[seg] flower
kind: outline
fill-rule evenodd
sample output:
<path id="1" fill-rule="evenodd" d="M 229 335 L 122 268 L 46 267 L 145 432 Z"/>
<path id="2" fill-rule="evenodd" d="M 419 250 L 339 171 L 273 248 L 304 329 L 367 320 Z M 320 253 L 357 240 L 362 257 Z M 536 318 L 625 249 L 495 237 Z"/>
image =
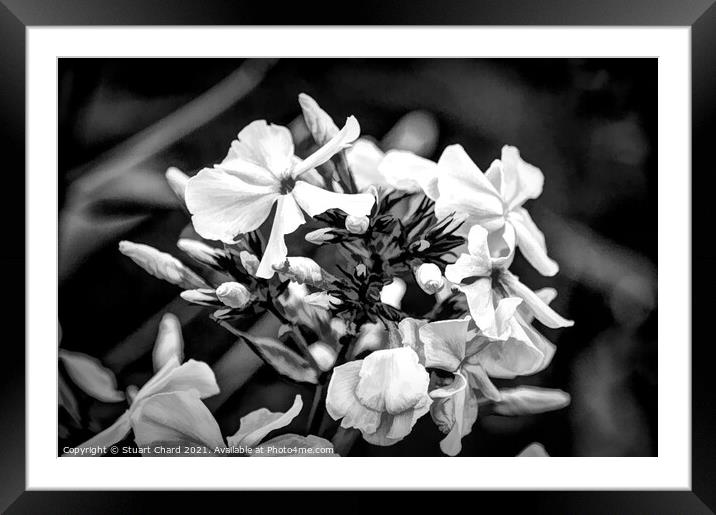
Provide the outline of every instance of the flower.
<path id="1" fill-rule="evenodd" d="M 350 233 L 357 234 L 364 234 L 368 229 L 370 222 L 368 216 L 362 216 L 358 217 L 350 215 L 346 217 L 345 223 L 345 227 Z"/>
<path id="2" fill-rule="evenodd" d="M 346 194 L 330 192 L 311 184 L 304 179 L 303 175 L 327 161 L 357 138 L 360 130 L 357 120 L 351 116 L 346 121 L 345 126 L 320 148 L 304 160 L 296 158 L 290 131 L 286 127 L 270 124 L 263 120 L 254 121 L 241 130 L 224 160 L 212 168 L 205 168 L 189 180 L 186 190 L 186 201 L 196 232 L 203 238 L 232 243 L 237 235 L 258 229 L 268 217 L 274 204 L 276 209 L 270 236 L 256 275 L 262 278 L 271 278 L 274 274 L 273 266 L 281 263 L 288 254 L 283 235 L 292 233 L 305 222 L 303 211 L 312 217 L 334 207 L 354 216 L 365 216 L 369 214 L 375 198 L 368 194 Z"/>
<path id="3" fill-rule="evenodd" d="M 380 162 L 378 169 L 387 183 L 397 190 L 412 193 L 424 192 L 426 196 L 432 200 L 436 200 L 439 196 L 438 183 L 438 168 L 435 162 L 416 155 L 408 151 L 390 150 Z"/>
<path id="4" fill-rule="evenodd" d="M 400 310 L 402 304 L 402 300 L 406 292 L 407 286 L 403 280 L 395 276 L 392 281 L 392 282 L 383 286 L 380 293 L 380 301 L 383 303 Z"/>
<path id="5" fill-rule="evenodd" d="M 544 178 L 540 169 L 524 161 L 515 147 L 503 146 L 501 160 L 495 160 L 484 174 L 460 145 L 451 145 L 445 149 L 438 162 L 438 184 L 439 196 L 436 201 L 435 212 L 439 219 L 454 214 L 463 219 L 465 228 L 478 224 L 488 230 L 493 241 L 497 241 L 508 230 L 515 232 L 517 245 L 527 259 L 543 276 L 554 276 L 558 271 L 558 265 L 547 254 L 544 236 L 534 223 L 528 212 L 522 206 L 527 200 L 536 198 L 542 193 Z"/>
<path id="6" fill-rule="evenodd" d="M 204 280 L 177 259 L 169 254 L 160 251 L 150 246 L 127 241 L 119 241 L 119 251 L 131 259 L 148 273 L 153 276 L 184 288 L 203 288 L 208 286 Z"/>
<path id="7" fill-rule="evenodd" d="M 488 230 L 476 224 L 470 230 L 468 236 L 467 254 L 461 254 L 456 262 L 446 267 L 445 275 L 448 280 L 458 285 L 458 289 L 465 294 L 470 312 L 476 323 L 485 335 L 504 340 L 509 334 L 499 332 L 515 329 L 516 325 L 501 313 L 502 322 L 498 324 L 497 311 L 502 300 L 512 297 L 522 299 L 528 312 L 532 314 L 541 322 L 550 328 L 567 327 L 572 326 L 573 322 L 562 317 L 553 310 L 515 276 L 507 270 L 514 257 L 515 230 L 508 224 L 504 233 L 504 245 L 500 253 L 491 252 Z M 504 304 L 503 310 L 512 310 L 512 305 Z"/>
<path id="8" fill-rule="evenodd" d="M 424 292 L 432 295 L 438 292 L 444 285 L 444 279 L 438 266 L 433 263 L 422 263 L 415 271 L 415 275 L 416 281 L 420 287 Z"/>
<path id="9" fill-rule="evenodd" d="M 246 286 L 237 282 L 225 282 L 218 286 L 215 292 L 218 299 L 227 306 L 236 309 L 243 309 L 251 300 L 251 294 Z"/>
<path id="10" fill-rule="evenodd" d="M 300 396 L 296 395 L 292 406 L 286 413 L 272 412 L 264 408 L 254 411 L 241 418 L 239 430 L 227 439 L 228 446 L 225 442 L 218 424 L 211 413 L 195 392 L 180 391 L 156 395 L 144 403 L 132 416 L 136 442 L 141 449 L 151 449 L 160 444 L 167 446 L 181 445 L 202 448 L 203 454 L 226 455 L 224 454 L 255 455 L 258 447 L 264 447 L 261 456 L 275 456 L 279 455 L 300 456 L 296 449 L 332 448 L 332 444 L 326 440 L 312 435 L 306 437 L 293 434 L 286 434 L 271 439 L 261 444 L 261 442 L 270 432 L 287 426 L 301 411 L 303 404 Z M 280 447 L 289 452 L 281 454 Z M 319 455 L 332 455 L 332 453 L 320 453 Z"/>
<path id="11" fill-rule="evenodd" d="M 176 167 L 169 167 L 165 173 L 166 179 L 170 187 L 177 197 L 185 204 L 185 194 L 186 186 L 189 180 L 189 176 Z"/>
<path id="12" fill-rule="evenodd" d="M 341 427 L 346 428 L 354 427 L 360 430 L 365 440 L 375 445 L 386 446 L 395 444 L 409 434 L 415 422 L 429 410 L 431 400 L 427 392 L 429 380 L 428 373 L 418 360 L 418 355 L 409 347 L 375 351 L 362 360 L 352 361 L 339 366 L 334 369 L 328 388 L 326 403 L 326 408 L 330 416 L 335 420 L 341 419 Z"/>
<path id="13" fill-rule="evenodd" d="M 135 392 L 128 389 L 128 396 L 131 400 L 129 407 L 112 425 L 77 447 L 80 448 L 107 447 L 120 441 L 133 429 L 137 435 L 137 415 L 146 402 L 168 393 L 188 393 L 200 400 L 220 393 L 213 371 L 207 364 L 191 359 L 184 363 L 180 363 L 183 345 L 180 339 L 181 335 L 171 323 L 160 324 L 160 331 L 156 341 L 153 354 L 155 366 L 164 363 L 146 383 Z M 173 413 L 165 413 L 167 417 Z M 80 453 L 72 455 L 84 455 Z"/>
<path id="14" fill-rule="evenodd" d="M 440 443 L 441 448 L 447 455 L 457 455 L 461 449 L 461 439 L 470 432 L 477 418 L 479 395 L 495 401 L 501 400 L 501 394 L 492 383 L 488 377 L 508 378 L 535 373 L 546 366 L 544 353 L 527 339 L 510 338 L 504 341 L 489 338 L 477 330 L 469 316 L 461 320 L 448 320 L 429 323 L 423 323 L 410 319 L 401 320 L 399 328 L 403 344 L 417 350 L 426 368 L 440 369 L 452 374 L 452 380 L 444 380 L 429 392 L 429 396 L 434 399 L 430 412 L 438 427 L 447 435 Z"/>

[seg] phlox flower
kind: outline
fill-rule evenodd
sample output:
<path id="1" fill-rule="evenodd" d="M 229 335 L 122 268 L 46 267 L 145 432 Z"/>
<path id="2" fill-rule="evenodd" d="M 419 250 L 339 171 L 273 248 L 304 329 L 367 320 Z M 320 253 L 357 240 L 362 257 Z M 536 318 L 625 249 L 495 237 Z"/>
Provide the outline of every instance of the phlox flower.
<path id="1" fill-rule="evenodd" d="M 572 326 L 573 322 L 562 317 L 553 310 L 534 292 L 526 286 L 508 269 L 514 257 L 515 232 L 511 225 L 506 226 L 504 233 L 504 244 L 499 252 L 493 252 L 490 246 L 488 230 L 478 224 L 469 229 L 467 248 L 468 253 L 460 255 L 456 262 L 447 266 L 445 272 L 446 278 L 453 283 L 465 294 L 470 312 L 477 325 L 485 335 L 499 339 L 506 339 L 511 331 L 516 331 L 522 327 L 518 320 L 512 321 L 506 312 L 514 313 L 516 307 L 512 301 L 503 303 L 511 297 L 523 300 L 525 313 L 534 315 L 538 320 L 550 328 L 567 327 Z"/>
<path id="2" fill-rule="evenodd" d="M 544 177 L 540 169 L 524 161 L 515 147 L 503 146 L 500 160 L 495 160 L 484 174 L 460 145 L 451 145 L 445 149 L 438 162 L 437 180 L 439 195 L 435 207 L 436 216 L 442 218 L 452 215 L 464 222 L 463 227 L 468 228 L 478 223 L 489 231 L 492 241 L 499 241 L 507 231 L 515 231 L 517 245 L 525 257 L 543 276 L 554 276 L 558 271 L 558 264 L 547 255 L 544 235 L 537 227 L 523 205 L 527 200 L 537 198 L 542 193 Z"/>
<path id="3" fill-rule="evenodd" d="M 332 156 L 348 146 L 358 137 L 360 128 L 356 119 L 351 116 L 346 121 L 346 125 L 304 161 L 295 156 L 291 134 L 288 128 L 258 120 L 251 123 L 239 132 L 238 139 L 233 141 L 225 160 L 212 168 L 205 168 L 189 180 L 185 192 L 187 207 L 191 214 L 194 227 L 198 234 L 207 239 L 232 243 L 237 235 L 258 229 L 267 218 L 276 203 L 276 209 L 271 233 L 257 272 L 257 277 L 270 278 L 274 275 L 273 266 L 281 264 L 288 253 L 283 236 L 294 231 L 305 222 L 303 211 L 313 217 L 335 207 L 353 216 L 368 216 L 375 199 L 371 194 L 347 194 L 331 192 L 310 184 L 306 179 L 306 173 L 329 160 Z"/>
<path id="4" fill-rule="evenodd" d="M 179 392 L 190 393 L 198 399 L 210 397 L 219 393 L 219 389 L 213 371 L 206 363 L 193 360 L 181 363 L 183 348 L 181 333 L 177 331 L 173 320 L 162 321 L 152 357 L 156 373 L 140 388 L 128 396 L 131 403 L 126 411 L 110 426 L 79 446 L 77 448 L 107 447 L 120 441 L 134 428 L 136 433 L 137 416 L 146 402 L 157 396 Z"/>
<path id="5" fill-rule="evenodd" d="M 142 407 L 133 416 L 135 437 L 138 445 L 143 448 L 152 448 L 159 445 L 170 446 L 184 445 L 203 448 L 205 453 L 215 455 L 306 456 L 298 453 L 272 454 L 272 448 L 284 448 L 294 450 L 298 448 L 333 448 L 329 441 L 312 435 L 304 436 L 293 434 L 285 434 L 260 443 L 270 432 L 287 426 L 301 411 L 303 404 L 300 396 L 296 395 L 292 407 L 284 413 L 270 411 L 265 408 L 258 409 L 242 417 L 238 431 L 233 435 L 228 437 L 225 442 L 218 424 L 213 415 L 195 392 L 186 391 L 157 394 L 144 403 Z M 266 452 L 256 453 L 258 447 L 265 447 Z M 321 453 L 320 456 L 332 456 L 332 453 Z"/>
<path id="6" fill-rule="evenodd" d="M 326 406 L 327 411 L 334 420 L 341 419 L 341 426 L 345 428 L 356 428 L 360 430 L 365 440 L 374 445 L 385 446 L 393 445 L 409 434 L 415 422 L 429 410 L 431 400 L 428 394 L 429 374 L 419 362 L 418 356 L 413 349 L 406 347 L 374 351 L 364 359 L 349 362 L 335 368 L 328 387 Z"/>
<path id="7" fill-rule="evenodd" d="M 535 373 L 544 368 L 548 362 L 544 353 L 527 339 L 509 338 L 503 341 L 490 338 L 481 333 L 468 316 L 460 320 L 450 320 L 427 323 L 410 319 L 401 320 L 399 328 L 403 344 L 417 350 L 422 362 L 426 368 L 439 369 L 452 374 L 452 380 L 445 381 L 430 390 L 430 397 L 434 399 L 431 409 L 431 415 L 438 426 L 447 436 L 440 443 L 441 450 L 452 457 L 461 451 L 461 439 L 469 433 L 477 419 L 479 398 L 483 397 L 496 401 L 500 399 L 500 393 L 488 377 L 508 378 Z"/>

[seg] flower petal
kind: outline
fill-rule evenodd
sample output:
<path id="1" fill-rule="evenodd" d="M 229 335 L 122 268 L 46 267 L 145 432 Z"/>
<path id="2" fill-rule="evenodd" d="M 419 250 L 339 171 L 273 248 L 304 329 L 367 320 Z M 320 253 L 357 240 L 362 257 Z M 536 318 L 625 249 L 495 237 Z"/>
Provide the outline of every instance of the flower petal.
<path id="1" fill-rule="evenodd" d="M 219 427 L 214 417 L 195 391 L 177 391 L 155 395 L 147 399 L 131 415 L 132 427 L 137 445 L 141 447 L 150 445 L 154 442 L 165 441 L 182 441 L 204 446 L 213 451 L 217 447 L 226 447 Z"/>
<path id="2" fill-rule="evenodd" d="M 173 357 L 182 362 L 184 358 L 183 351 L 184 345 L 180 322 L 176 315 L 167 312 L 162 318 L 159 324 L 158 332 L 153 349 L 152 355 L 154 371 L 157 372 Z"/>
<path id="3" fill-rule="evenodd" d="M 299 180 L 297 181 L 292 193 L 301 208 L 313 217 L 330 209 L 340 209 L 349 215 L 358 216 L 369 216 L 376 197 L 368 193 L 352 194 L 347 194 L 331 192 Z"/>
<path id="4" fill-rule="evenodd" d="M 511 210 L 521 205 L 528 199 L 534 199 L 540 196 L 543 189 L 544 177 L 540 169 L 524 161 L 520 156 L 519 150 L 515 147 L 506 145 L 502 149 L 501 159 L 503 172 L 502 191 L 502 196 L 510 211 Z"/>
<path id="5" fill-rule="evenodd" d="M 278 412 L 272 412 L 265 408 L 258 409 L 248 414 L 241 418 L 239 430 L 232 436 L 227 439 L 230 447 L 254 447 L 270 432 L 288 425 L 300 412 L 303 406 L 303 403 L 300 395 L 296 395 L 293 404 L 289 410 L 284 413 Z"/>
<path id="6" fill-rule="evenodd" d="M 453 424 L 448 434 L 440 443 L 440 447 L 443 452 L 450 456 L 455 456 L 461 452 L 461 441 L 463 437 L 470 433 L 474 424 L 477 419 L 478 409 L 478 405 L 476 397 L 470 389 L 466 388 L 455 395 L 444 400 L 447 405 L 453 405 L 446 408 L 453 418 Z"/>
<path id="7" fill-rule="evenodd" d="M 249 183 L 229 171 L 217 168 L 205 168 L 189 180 L 185 193 L 187 206 L 191 214 L 194 228 L 199 235 L 209 240 L 220 240 L 226 243 L 233 243 L 236 235 L 256 230 L 268 217 L 273 204 L 279 196 L 277 184 L 265 184 Z"/>
<path id="8" fill-rule="evenodd" d="M 354 178 L 356 185 L 360 191 L 364 191 L 372 185 L 377 186 L 387 185 L 385 178 L 379 171 L 378 167 L 384 156 L 383 151 L 373 142 L 364 138 L 360 138 L 350 147 L 345 152 L 349 167 Z"/>
<path id="9" fill-rule="evenodd" d="M 367 408 L 361 404 L 355 393 L 356 388 L 360 379 L 360 371 L 364 360 L 356 360 L 334 368 L 328 388 L 326 402 L 326 409 L 329 415 L 335 420 L 342 419 L 341 426 L 345 428 L 355 427 L 363 433 L 374 433 L 379 426 L 381 417 L 380 412 Z"/>
<path id="10" fill-rule="evenodd" d="M 129 413 L 125 412 L 110 426 L 83 443 L 74 448 L 77 449 L 90 449 L 100 447 L 108 447 L 120 441 L 125 438 L 132 428 L 130 420 Z M 71 453 L 63 456 L 93 456 L 93 454 Z"/>
<path id="11" fill-rule="evenodd" d="M 532 290 L 518 280 L 516 276 L 509 272 L 505 271 L 501 276 L 501 283 L 510 295 L 519 297 L 523 299 L 526 305 L 540 322 L 550 328 L 571 327 L 575 322 L 564 318 L 558 314 L 540 299 Z"/>
<path id="12" fill-rule="evenodd" d="M 117 384 L 115 376 L 113 372 L 101 364 L 97 359 L 84 354 L 60 349 L 58 355 L 71 379 L 83 392 L 96 399 L 107 403 L 119 402 L 125 399 L 125 395 L 120 391 L 117 390 Z"/>
<path id="13" fill-rule="evenodd" d="M 423 326 L 419 329 L 419 336 L 424 345 L 425 361 L 425 367 L 438 368 L 451 372 L 457 371 L 465 355 L 468 324 L 470 320 L 469 316 L 461 320 L 447 320 L 430 323 Z"/>
<path id="14" fill-rule="evenodd" d="M 334 155 L 350 145 L 354 141 L 360 136 L 360 127 L 357 120 L 354 116 L 349 116 L 343 128 L 325 144 L 304 160 L 296 165 L 292 171 L 292 175 L 295 179 L 307 171 L 316 167 L 330 160 Z"/>
<path id="15" fill-rule="evenodd" d="M 410 347 L 399 348 L 375 351 L 364 359 L 359 373 L 360 379 L 355 390 L 356 396 L 364 406 L 376 411 L 386 411 L 391 414 L 397 414 L 414 407 L 426 396 L 429 382 L 429 375 L 423 366 L 419 364 L 418 356 Z"/>
<path id="16" fill-rule="evenodd" d="M 424 320 L 418 320 L 411 318 L 405 318 L 398 323 L 398 328 L 402 345 L 413 349 L 419 357 L 419 362 L 425 365 L 425 355 L 423 342 L 420 338 L 419 330 L 428 322 Z"/>
<path id="17" fill-rule="evenodd" d="M 137 405 L 142 400 L 160 393 L 195 390 L 202 399 L 220 393 L 213 370 L 205 363 L 191 359 L 180 366 L 176 357 L 171 357 L 159 372 L 154 376 L 138 391 L 132 406 Z"/>
<path id="18" fill-rule="evenodd" d="M 280 125 L 269 124 L 264 120 L 257 120 L 250 123 L 239 132 L 238 139 L 233 141 L 228 154 L 222 163 L 222 168 L 234 169 L 244 167 L 243 162 L 247 162 L 268 171 L 276 178 L 280 179 L 290 167 L 294 154 L 294 147 L 290 130 Z"/>
<path id="19" fill-rule="evenodd" d="M 521 451 L 516 457 L 549 457 L 543 445 L 537 442 L 534 442 Z"/>
<path id="20" fill-rule="evenodd" d="M 484 277 L 479 279 L 468 285 L 463 285 L 459 287 L 466 297 L 470 313 L 476 324 L 483 333 L 496 336 L 496 325 L 492 291 L 492 279 L 488 277 Z"/>
<path id="21" fill-rule="evenodd" d="M 520 208 L 520 211 L 511 212 L 508 217 L 509 224 L 513 227 L 516 234 L 517 245 L 529 263 L 539 272 L 545 276 L 554 276 L 559 270 L 558 264 L 547 255 L 544 237 L 532 220 L 526 210 Z"/>
<path id="22" fill-rule="evenodd" d="M 438 218 L 444 218 L 454 213 L 468 217 L 472 224 L 480 224 L 490 231 L 499 228 L 503 223 L 503 205 L 500 196 L 488 179 L 469 157 L 461 145 L 451 145 L 445 149 L 438 162 L 438 184 L 439 196 L 435 205 L 435 213 Z"/>
<path id="23" fill-rule="evenodd" d="M 494 409 L 495 413 L 506 416 L 531 415 L 564 408 L 569 405 L 571 399 L 569 394 L 561 390 L 536 387 L 521 386 L 516 388 L 501 390 L 501 401 L 495 404 Z"/>
<path id="24" fill-rule="evenodd" d="M 545 356 L 525 336 L 519 337 L 511 335 L 504 341 L 481 336 L 472 344 L 480 347 L 479 352 L 471 355 L 467 360 L 467 365 L 479 365 L 484 369 L 490 377 L 510 379 L 522 375 L 528 375 L 534 373 L 543 362 Z M 475 371 L 468 366 L 468 370 Z"/>
<path id="25" fill-rule="evenodd" d="M 433 390 L 429 392 L 429 396 L 433 399 L 442 399 L 456 394 L 468 386 L 468 382 L 464 375 L 463 375 L 458 371 L 454 372 L 453 381 L 449 384 Z"/>
<path id="26" fill-rule="evenodd" d="M 431 160 L 418 156 L 411 152 L 398 150 L 392 150 L 387 153 L 378 168 L 386 182 L 398 190 L 411 193 L 424 192 L 431 200 L 436 200 L 439 195 L 437 180 L 437 164 Z"/>
<path id="27" fill-rule="evenodd" d="M 274 276 L 275 271 L 273 265 L 279 265 L 285 261 L 288 251 L 284 239 L 284 235 L 292 233 L 306 221 L 293 196 L 294 195 L 284 195 L 279 197 L 276 211 L 269 239 L 256 274 L 257 277 L 268 279 Z"/>

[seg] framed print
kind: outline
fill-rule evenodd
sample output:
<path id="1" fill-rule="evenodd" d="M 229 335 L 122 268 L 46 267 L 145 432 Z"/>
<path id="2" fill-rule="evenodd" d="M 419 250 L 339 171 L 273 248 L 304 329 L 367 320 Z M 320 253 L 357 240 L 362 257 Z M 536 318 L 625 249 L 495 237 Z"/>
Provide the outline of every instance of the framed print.
<path id="1" fill-rule="evenodd" d="M 357 503 L 362 490 L 462 490 L 512 506 L 562 513 L 711 513 L 716 505 L 709 478 L 714 469 L 709 373 L 711 345 L 697 333 L 709 302 L 711 251 L 697 235 L 710 235 L 706 159 L 713 119 L 715 7 L 706 2 L 618 5 L 546 3 L 537 13 L 513 3 L 383 8 L 357 13 L 354 27 L 289 9 L 272 18 L 258 7 L 246 10 L 221 2 L 172 6 L 68 2 L 63 6 L 9 1 L 1 8 L 4 130 L 7 152 L 8 181 L 5 265 L 12 292 L 25 291 L 24 304 L 6 293 L 8 320 L 25 320 L 24 329 L 5 346 L 3 506 L 9 513 L 136 512 L 163 490 L 202 490 L 195 506 L 182 500 L 184 510 L 198 509 L 214 491 L 338 490 Z"/>

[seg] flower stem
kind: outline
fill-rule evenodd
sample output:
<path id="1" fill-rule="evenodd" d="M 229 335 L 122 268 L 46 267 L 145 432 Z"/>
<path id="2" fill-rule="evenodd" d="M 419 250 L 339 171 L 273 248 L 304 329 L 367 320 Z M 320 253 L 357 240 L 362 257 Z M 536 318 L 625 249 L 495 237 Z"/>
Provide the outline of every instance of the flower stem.
<path id="1" fill-rule="evenodd" d="M 335 452 L 341 456 L 347 456 L 358 437 L 360 433 L 357 429 L 352 428 L 348 429 L 341 427 L 339 427 L 332 439 L 332 443 L 334 447 Z"/>
<path id="2" fill-rule="evenodd" d="M 316 416 L 320 404 L 323 396 L 324 384 L 318 383 L 315 389 L 311 407 L 308 418 L 307 427 L 307 433 L 312 435 L 315 430 L 314 426 L 315 426 L 317 421 Z"/>

